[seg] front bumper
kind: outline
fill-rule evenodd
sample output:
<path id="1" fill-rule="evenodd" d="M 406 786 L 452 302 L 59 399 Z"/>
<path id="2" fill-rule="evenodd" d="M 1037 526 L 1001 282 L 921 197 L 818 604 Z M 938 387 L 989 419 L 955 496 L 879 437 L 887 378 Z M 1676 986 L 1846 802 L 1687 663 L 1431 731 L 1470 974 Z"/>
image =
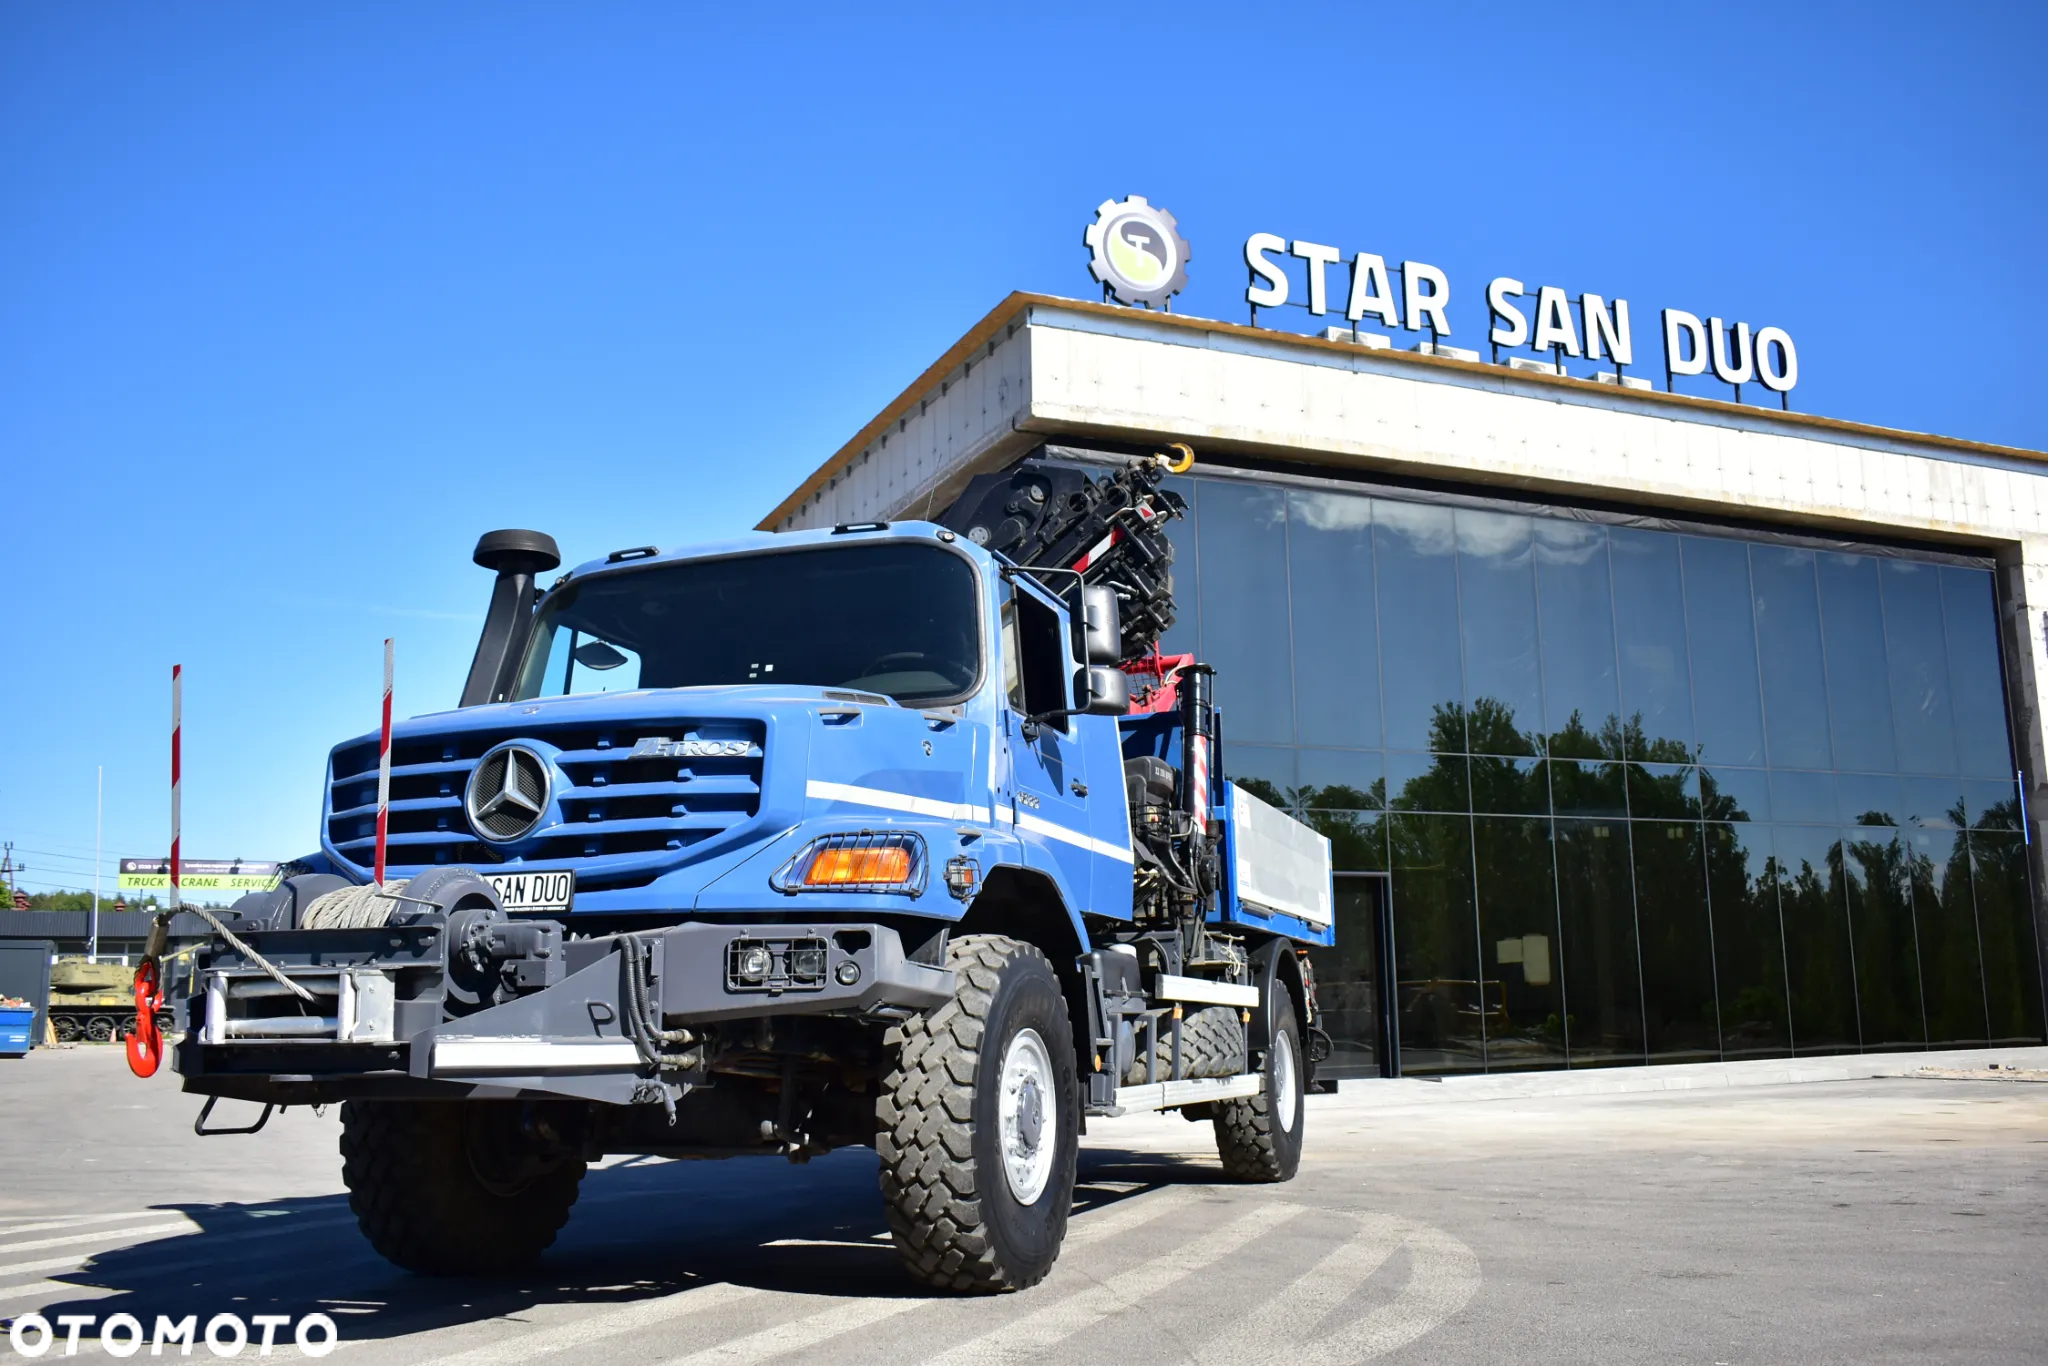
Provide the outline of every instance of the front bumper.
<path id="1" fill-rule="evenodd" d="M 626 1025 L 636 997 L 623 935 L 560 943 L 562 963 L 532 977 L 549 983 L 473 1013 L 447 1018 L 448 936 L 439 928 L 394 929 L 250 933 L 250 945 L 316 997 L 306 1006 L 241 954 L 219 946 L 202 967 L 189 1030 L 174 1059 L 189 1091 L 290 1104 L 373 1096 L 548 1094 L 622 1103 L 644 1098 L 658 1073 Z M 664 1028 L 704 1036 L 756 1018 L 833 1016 L 882 1023 L 905 1018 L 952 998 L 952 972 L 908 959 L 894 927 L 872 923 L 691 923 L 633 934 L 644 977 L 637 994 Z"/>

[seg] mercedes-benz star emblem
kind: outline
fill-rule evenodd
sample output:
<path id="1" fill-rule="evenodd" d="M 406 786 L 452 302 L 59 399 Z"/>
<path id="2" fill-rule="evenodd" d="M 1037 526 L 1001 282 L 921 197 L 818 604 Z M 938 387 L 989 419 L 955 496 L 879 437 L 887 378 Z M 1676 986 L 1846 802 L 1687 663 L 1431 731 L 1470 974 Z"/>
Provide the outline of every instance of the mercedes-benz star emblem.
<path id="1" fill-rule="evenodd" d="M 474 832 L 486 840 L 500 843 L 514 841 L 530 833 L 547 812 L 551 787 L 550 767 L 539 753 L 523 745 L 508 742 L 487 752 L 474 769 L 465 793 L 465 808 Z"/>

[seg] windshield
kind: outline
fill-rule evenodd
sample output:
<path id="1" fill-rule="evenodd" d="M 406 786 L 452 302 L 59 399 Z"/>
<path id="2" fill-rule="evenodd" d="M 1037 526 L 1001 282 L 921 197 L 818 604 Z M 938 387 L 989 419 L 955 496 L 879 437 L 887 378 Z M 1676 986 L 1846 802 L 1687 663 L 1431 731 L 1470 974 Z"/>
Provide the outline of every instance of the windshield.
<path id="1" fill-rule="evenodd" d="M 679 563 L 595 576 L 550 594 L 540 612 L 512 700 L 648 688 L 782 683 L 846 688 L 881 693 L 912 705 L 955 699 L 973 690 L 981 674 L 975 571 L 963 556 L 926 543 L 882 541 Z"/>

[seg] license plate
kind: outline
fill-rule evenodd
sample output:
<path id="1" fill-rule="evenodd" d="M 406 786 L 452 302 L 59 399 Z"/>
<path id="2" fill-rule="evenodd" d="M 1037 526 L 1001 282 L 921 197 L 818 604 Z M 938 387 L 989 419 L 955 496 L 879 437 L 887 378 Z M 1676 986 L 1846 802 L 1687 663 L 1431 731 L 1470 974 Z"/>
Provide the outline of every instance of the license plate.
<path id="1" fill-rule="evenodd" d="M 571 871 L 487 874 L 486 879 L 498 894 L 504 909 L 509 913 L 545 912 L 567 912 L 573 899 L 575 887 L 575 873 Z"/>

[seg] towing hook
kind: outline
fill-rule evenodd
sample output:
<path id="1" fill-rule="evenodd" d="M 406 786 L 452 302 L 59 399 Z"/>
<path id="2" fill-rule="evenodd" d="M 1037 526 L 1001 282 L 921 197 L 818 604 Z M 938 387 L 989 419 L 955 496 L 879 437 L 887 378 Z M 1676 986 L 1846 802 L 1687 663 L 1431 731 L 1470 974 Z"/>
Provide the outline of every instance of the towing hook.
<path id="1" fill-rule="evenodd" d="M 1191 447 L 1184 443 L 1169 443 L 1168 450 L 1180 453 L 1177 458 L 1170 457 L 1163 453 L 1157 453 L 1154 458 L 1171 474 L 1183 474 L 1192 468 L 1195 458 Z"/>

